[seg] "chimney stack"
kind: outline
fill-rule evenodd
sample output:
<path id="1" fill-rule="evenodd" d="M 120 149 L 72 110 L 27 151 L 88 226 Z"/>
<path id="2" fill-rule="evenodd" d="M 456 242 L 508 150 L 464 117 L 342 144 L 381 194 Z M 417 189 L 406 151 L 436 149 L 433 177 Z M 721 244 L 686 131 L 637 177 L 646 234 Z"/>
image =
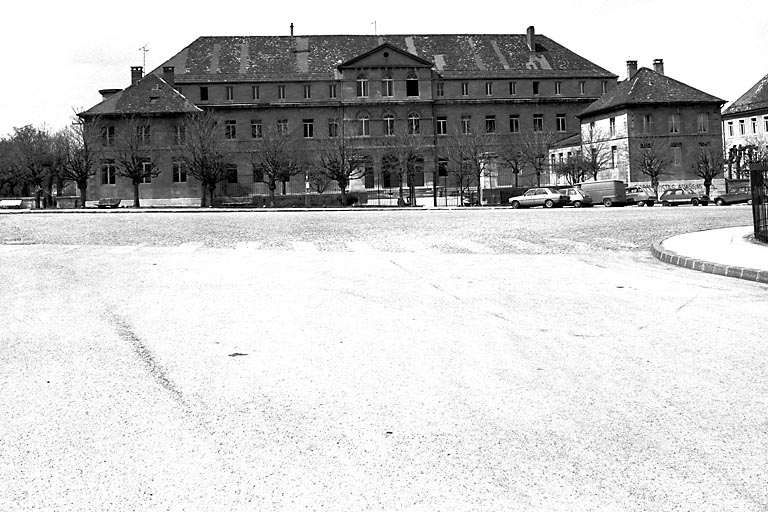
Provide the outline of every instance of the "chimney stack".
<path id="1" fill-rule="evenodd" d="M 527 30 L 527 44 L 531 52 L 536 50 L 535 31 L 534 26 L 529 26 Z"/>
<path id="2" fill-rule="evenodd" d="M 163 73 L 162 77 L 167 83 L 173 87 L 175 87 L 175 72 L 174 74 L 175 68 L 172 66 L 163 66 Z"/>
<path id="3" fill-rule="evenodd" d="M 663 59 L 656 59 L 653 61 L 654 71 L 659 74 L 664 74 L 664 68 Z"/>
<path id="4" fill-rule="evenodd" d="M 627 62 L 626 60 L 627 68 L 627 78 L 631 78 L 637 71 L 637 61 L 635 60 L 628 60 Z"/>
<path id="5" fill-rule="evenodd" d="M 143 67 L 141 66 L 132 66 L 131 69 L 131 84 L 135 84 L 143 78 Z"/>
<path id="6" fill-rule="evenodd" d="M 121 91 L 121 89 L 103 89 L 98 91 L 102 96 L 102 100 L 106 100 L 115 94 Z"/>

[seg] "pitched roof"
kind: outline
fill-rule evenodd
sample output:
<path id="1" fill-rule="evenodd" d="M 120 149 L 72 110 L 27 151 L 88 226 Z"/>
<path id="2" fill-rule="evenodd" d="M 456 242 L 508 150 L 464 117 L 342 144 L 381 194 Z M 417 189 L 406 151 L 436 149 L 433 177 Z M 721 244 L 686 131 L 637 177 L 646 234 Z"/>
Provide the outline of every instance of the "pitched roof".
<path id="1" fill-rule="evenodd" d="M 162 66 L 174 66 L 178 82 L 238 80 L 334 79 L 337 66 L 386 43 L 434 64 L 434 69 L 445 77 L 522 77 L 571 76 L 617 78 L 613 74 L 578 55 L 545 36 L 535 34 L 536 52 L 528 48 L 526 34 L 467 34 L 463 35 L 322 35 L 296 36 L 208 37 L 200 37 L 152 72 L 162 73 Z"/>
<path id="2" fill-rule="evenodd" d="M 123 115 L 134 114 L 138 115 L 157 114 L 175 114 L 200 112 L 201 110 L 193 104 L 171 86 L 160 76 L 150 74 L 123 90 L 115 94 L 81 114 L 82 116 L 99 115 Z"/>
<path id="3" fill-rule="evenodd" d="M 604 95 L 584 110 L 578 117 L 582 117 L 600 112 L 615 110 L 630 106 L 637 106 L 659 104 L 680 104 L 701 103 L 724 104 L 725 101 L 694 88 L 643 66 L 633 76 L 619 83 L 615 89 Z"/>
<path id="4" fill-rule="evenodd" d="M 768 109 L 768 75 L 766 75 L 744 94 L 725 109 L 723 113 L 723 117 L 746 113 L 756 111 Z"/>

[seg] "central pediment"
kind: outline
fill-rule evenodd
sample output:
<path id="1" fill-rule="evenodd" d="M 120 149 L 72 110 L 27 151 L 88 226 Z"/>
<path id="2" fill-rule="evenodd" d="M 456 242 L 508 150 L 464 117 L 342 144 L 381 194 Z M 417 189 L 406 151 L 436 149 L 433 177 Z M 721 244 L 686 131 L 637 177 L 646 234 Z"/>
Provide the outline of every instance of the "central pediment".
<path id="1" fill-rule="evenodd" d="M 432 68 L 434 63 L 399 48 L 389 43 L 383 43 L 375 48 L 338 65 L 339 70 L 354 68 Z"/>

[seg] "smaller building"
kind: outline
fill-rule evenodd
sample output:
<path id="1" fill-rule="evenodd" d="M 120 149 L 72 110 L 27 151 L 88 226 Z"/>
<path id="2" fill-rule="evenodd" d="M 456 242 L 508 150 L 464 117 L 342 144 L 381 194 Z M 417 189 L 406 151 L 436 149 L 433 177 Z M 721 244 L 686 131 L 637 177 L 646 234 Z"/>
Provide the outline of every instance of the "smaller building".
<path id="1" fill-rule="evenodd" d="M 768 154 L 768 75 L 766 75 L 746 92 L 723 111 L 722 117 L 726 159 L 728 163 L 727 178 L 742 178 L 746 176 L 743 172 L 747 169 L 749 160 L 753 158 L 765 158 Z"/>

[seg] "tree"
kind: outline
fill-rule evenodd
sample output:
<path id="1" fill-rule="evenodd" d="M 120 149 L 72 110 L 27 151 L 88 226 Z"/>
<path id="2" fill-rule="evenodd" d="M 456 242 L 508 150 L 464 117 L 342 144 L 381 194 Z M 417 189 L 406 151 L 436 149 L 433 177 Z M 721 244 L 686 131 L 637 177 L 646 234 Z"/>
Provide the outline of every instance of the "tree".
<path id="1" fill-rule="evenodd" d="M 636 166 L 642 174 L 648 176 L 655 193 L 658 197 L 658 190 L 660 178 L 666 174 L 667 170 L 672 165 L 672 158 L 665 144 L 658 139 L 648 137 L 639 139 L 638 148 L 633 159 Z"/>
<path id="2" fill-rule="evenodd" d="M 59 133 L 60 141 L 64 155 L 64 162 L 61 174 L 62 179 L 73 182 L 77 185 L 80 195 L 80 207 L 84 209 L 86 199 L 88 182 L 90 178 L 96 174 L 96 169 L 99 153 L 99 139 L 101 135 L 102 125 L 98 118 L 94 118 L 85 122 L 76 118 L 71 125 Z"/>
<path id="3" fill-rule="evenodd" d="M 700 147 L 694 165 L 694 174 L 700 177 L 704 180 L 705 194 L 709 195 L 713 179 L 719 175 L 723 170 L 724 162 L 723 154 L 719 147 L 717 149 L 707 146 L 705 147 Z"/>
<path id="4" fill-rule="evenodd" d="M 500 158 L 512 171 L 515 177 L 515 185 L 516 189 L 519 185 L 519 176 L 525 165 L 525 158 L 522 149 L 519 144 L 514 143 L 506 148 L 500 153 Z"/>
<path id="5" fill-rule="evenodd" d="M 130 179 L 133 187 L 133 207 L 140 208 L 139 185 L 148 182 L 159 175 L 161 171 L 154 163 L 151 158 L 152 154 L 150 147 L 150 126 L 147 119 L 128 117 L 122 125 L 117 139 L 116 156 L 117 174 L 122 177 Z"/>
<path id="6" fill-rule="evenodd" d="M 51 135 L 45 127 L 38 128 L 29 125 L 19 128 L 15 128 L 12 137 L 12 157 L 25 185 L 30 185 L 34 187 L 35 197 L 35 207 L 40 208 L 43 188 L 54 164 L 54 155 Z"/>
<path id="7" fill-rule="evenodd" d="M 398 206 L 405 205 L 403 183 L 407 183 L 409 190 L 409 199 L 408 204 L 415 205 L 415 176 L 420 163 L 423 159 L 422 155 L 427 146 L 420 135 L 397 125 L 393 134 L 384 138 L 381 149 L 382 155 L 382 165 L 385 171 L 392 175 L 397 176 L 399 189 Z"/>
<path id="8" fill-rule="evenodd" d="M 257 148 L 251 153 L 251 164 L 254 172 L 255 180 L 266 184 L 269 191 L 270 207 L 275 207 L 275 192 L 278 182 L 286 183 L 293 176 L 302 172 L 302 167 L 297 158 L 292 139 L 289 133 L 276 130 L 265 130 L 263 139 L 256 139 Z"/>
<path id="9" fill-rule="evenodd" d="M 563 177 L 568 185 L 574 185 L 582 182 L 586 180 L 588 173 L 587 169 L 589 164 L 584 159 L 583 155 L 579 152 L 576 156 L 569 156 L 565 161 L 555 163 L 554 174 L 559 177 Z"/>
<path id="10" fill-rule="evenodd" d="M 585 175 L 589 175 L 593 180 L 597 181 L 600 172 L 609 168 L 612 161 L 611 148 L 605 133 L 591 124 L 586 129 L 582 129 L 582 164 L 584 168 Z"/>
<path id="11" fill-rule="evenodd" d="M 481 200 L 483 174 L 487 171 L 490 162 L 498 157 L 493 150 L 495 140 L 492 135 L 478 131 L 474 125 L 463 126 L 461 132 L 455 131 L 447 138 L 444 153 L 451 164 L 449 168 L 449 174 L 453 175 L 459 187 L 462 202 L 465 194 L 471 186 L 476 186 L 477 202 Z"/>
<path id="12" fill-rule="evenodd" d="M 317 161 L 318 165 L 310 170 L 310 181 L 318 179 L 314 175 L 336 182 L 340 188 L 342 206 L 347 206 L 347 189 L 351 181 L 363 178 L 367 173 L 366 164 L 370 158 L 359 149 L 353 145 L 344 137 L 332 137 L 321 141 L 317 154 Z"/>
<path id="13" fill-rule="evenodd" d="M 537 181 L 537 186 L 541 187 L 541 175 L 547 163 L 546 155 L 549 149 L 555 140 L 556 134 L 552 132 L 537 131 L 539 132 L 532 132 L 523 137 L 521 141 L 521 149 L 524 162 L 533 168 Z"/>
<path id="14" fill-rule="evenodd" d="M 184 148 L 181 158 L 181 162 L 189 175 L 201 183 L 201 207 L 213 205 L 215 190 L 218 184 L 226 178 L 226 168 L 227 152 L 225 146 L 224 134 L 215 117 L 208 111 L 185 117 L 179 136 L 181 140 L 177 141 Z"/>
<path id="15" fill-rule="evenodd" d="M 9 138 L 3 136 L 0 140 L 0 196 L 6 195 L 11 196 L 16 196 L 16 187 L 21 184 L 22 180 L 17 161 L 14 157 L 14 152 L 13 141 Z"/>

